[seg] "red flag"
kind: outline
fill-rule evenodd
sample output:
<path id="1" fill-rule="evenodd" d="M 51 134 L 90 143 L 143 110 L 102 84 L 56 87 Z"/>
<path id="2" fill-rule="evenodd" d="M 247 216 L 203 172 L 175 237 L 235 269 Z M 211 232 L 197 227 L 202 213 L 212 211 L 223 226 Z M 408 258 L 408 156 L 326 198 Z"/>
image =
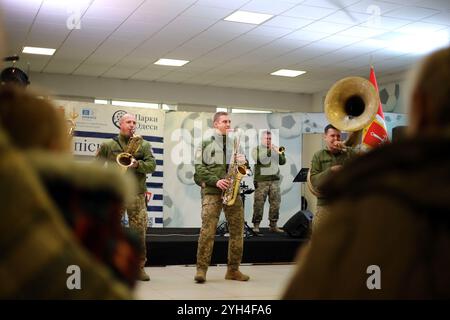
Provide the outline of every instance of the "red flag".
<path id="1" fill-rule="evenodd" d="M 363 131 L 363 135 L 362 142 L 363 148 L 370 149 L 378 146 L 389 141 L 388 135 L 383 112 L 381 102 L 379 102 L 378 110 L 376 115 L 374 119 Z M 370 81 L 374 86 L 378 95 L 379 91 L 373 66 L 371 66 L 370 73 Z"/>

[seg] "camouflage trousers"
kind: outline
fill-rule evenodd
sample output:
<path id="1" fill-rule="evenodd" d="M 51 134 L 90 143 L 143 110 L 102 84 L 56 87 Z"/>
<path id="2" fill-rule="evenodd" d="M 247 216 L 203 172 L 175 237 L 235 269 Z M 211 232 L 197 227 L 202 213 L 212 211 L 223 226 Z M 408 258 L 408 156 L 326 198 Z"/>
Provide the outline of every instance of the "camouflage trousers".
<path id="1" fill-rule="evenodd" d="M 134 231 L 139 237 L 141 246 L 140 259 L 140 266 L 144 267 L 147 260 L 146 243 L 146 236 L 148 220 L 147 209 L 146 205 L 145 194 L 139 194 L 134 196 L 127 206 L 122 209 L 122 218 L 126 210 L 127 212 L 130 229 Z"/>
<path id="2" fill-rule="evenodd" d="M 202 210 L 201 214 L 202 220 L 202 225 L 198 242 L 197 255 L 197 268 L 207 270 L 210 263 L 216 232 L 218 221 L 223 208 L 228 224 L 229 233 L 228 248 L 228 267 L 237 271 L 242 260 L 243 250 L 244 213 L 241 198 L 238 196 L 234 205 L 230 206 L 224 206 L 220 195 L 202 194 Z"/>
<path id="3" fill-rule="evenodd" d="M 275 226 L 279 218 L 279 212 L 281 199 L 280 188 L 280 180 L 276 180 L 272 181 L 267 181 L 255 182 L 254 204 L 253 209 L 253 214 L 252 223 L 260 223 L 263 217 L 264 204 L 268 196 L 270 206 L 269 211 L 269 220 L 271 226 Z"/>

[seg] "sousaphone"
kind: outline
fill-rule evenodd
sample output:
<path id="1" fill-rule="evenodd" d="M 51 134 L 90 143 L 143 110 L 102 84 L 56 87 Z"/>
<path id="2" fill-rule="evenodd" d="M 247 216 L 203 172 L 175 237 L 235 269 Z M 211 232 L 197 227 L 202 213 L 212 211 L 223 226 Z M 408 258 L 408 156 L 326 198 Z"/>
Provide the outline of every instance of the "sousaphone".
<path id="1" fill-rule="evenodd" d="M 380 103 L 378 94 L 375 88 L 371 82 L 361 77 L 346 77 L 336 82 L 329 90 L 325 98 L 324 107 L 325 114 L 328 120 L 333 126 L 342 131 L 352 132 L 351 139 L 352 143 L 344 143 L 348 146 L 355 146 L 361 143 L 363 129 L 369 125 L 374 119 L 377 113 L 379 104 Z M 319 192 L 313 188 L 310 180 L 310 176 L 308 171 L 307 184 L 311 192 L 316 196 L 320 196 Z"/>

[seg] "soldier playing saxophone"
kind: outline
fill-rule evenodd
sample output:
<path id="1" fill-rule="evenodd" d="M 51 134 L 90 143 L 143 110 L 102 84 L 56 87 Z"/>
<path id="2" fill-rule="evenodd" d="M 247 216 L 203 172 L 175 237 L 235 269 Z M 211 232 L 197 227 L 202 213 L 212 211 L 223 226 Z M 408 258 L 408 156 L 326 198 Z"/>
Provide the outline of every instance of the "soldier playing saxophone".
<path id="1" fill-rule="evenodd" d="M 131 171 L 134 175 L 138 183 L 138 193 L 127 207 L 123 209 L 123 215 L 126 209 L 129 220 L 130 228 L 138 233 L 141 243 L 142 250 L 140 257 L 140 271 L 138 277 L 139 280 L 146 281 L 150 280 L 144 269 L 146 261 L 146 244 L 145 237 L 147 229 L 148 218 L 145 197 L 145 192 L 147 191 L 146 182 L 146 175 L 155 171 L 156 166 L 156 162 L 151 150 L 151 144 L 143 139 L 134 149 L 130 162 L 126 167 L 127 171 Z M 119 135 L 101 145 L 97 153 L 97 158 L 104 161 L 107 160 L 111 163 L 116 163 L 117 157 L 120 153 L 129 152 L 130 141 L 134 135 L 136 127 L 136 119 L 134 115 L 130 114 L 124 114 L 119 121 L 120 131 Z"/>
<path id="2" fill-rule="evenodd" d="M 197 181 L 200 181 L 202 189 L 202 225 L 198 242 L 197 257 L 197 271 L 194 279 L 198 283 L 202 283 L 206 281 L 206 273 L 211 260 L 212 253 L 217 225 L 222 208 L 223 209 L 227 220 L 230 234 L 228 246 L 228 268 L 224 279 L 230 280 L 247 281 L 250 277 L 238 271 L 242 259 L 243 249 L 244 213 L 242 199 L 238 196 L 232 205 L 223 204 L 222 193 L 231 187 L 230 181 L 226 178 L 230 163 L 230 157 L 233 152 L 233 147 L 234 142 L 227 138 L 227 133 L 230 129 L 231 123 L 228 113 L 224 112 L 217 112 L 213 118 L 215 133 L 208 139 L 202 141 L 202 144 L 196 152 L 195 173 Z M 247 163 L 244 155 L 236 152 L 235 157 L 236 163 L 241 166 Z"/>

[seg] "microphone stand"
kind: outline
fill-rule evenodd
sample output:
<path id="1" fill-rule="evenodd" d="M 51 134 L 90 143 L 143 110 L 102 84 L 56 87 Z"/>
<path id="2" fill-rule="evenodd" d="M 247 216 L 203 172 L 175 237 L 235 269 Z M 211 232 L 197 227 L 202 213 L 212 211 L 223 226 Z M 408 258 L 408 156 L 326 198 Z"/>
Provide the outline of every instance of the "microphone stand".
<path id="1" fill-rule="evenodd" d="M 243 181 L 242 181 L 240 185 L 240 196 L 242 200 L 244 215 L 245 213 L 245 205 L 246 195 L 253 193 L 255 191 L 254 189 L 250 189 L 248 185 Z M 255 232 L 254 232 L 252 228 L 248 225 L 246 221 L 244 221 L 244 232 L 245 238 L 248 238 L 252 236 L 260 236 Z"/>

